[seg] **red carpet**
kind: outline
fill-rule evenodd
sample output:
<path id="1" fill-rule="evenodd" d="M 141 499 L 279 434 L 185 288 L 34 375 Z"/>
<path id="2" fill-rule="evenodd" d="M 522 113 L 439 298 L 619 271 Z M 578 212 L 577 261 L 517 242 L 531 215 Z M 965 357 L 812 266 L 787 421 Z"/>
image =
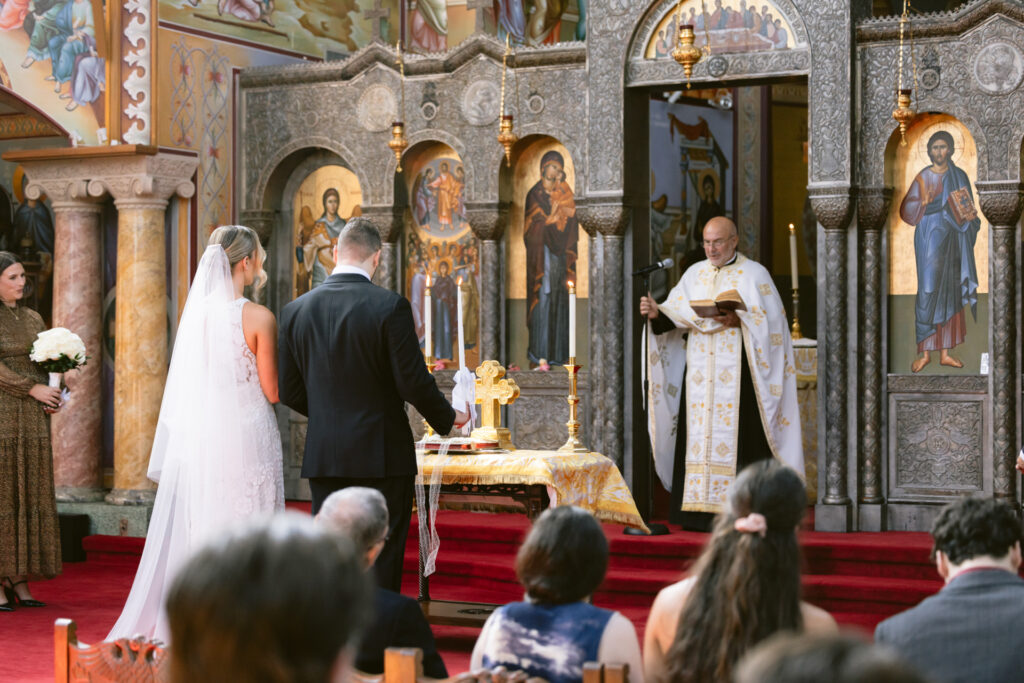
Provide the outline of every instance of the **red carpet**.
<path id="1" fill-rule="evenodd" d="M 830 611 L 842 623 L 871 631 L 878 621 L 915 604 L 941 586 L 929 557 L 930 541 L 928 534 L 899 532 L 841 534 L 806 532 L 801 535 L 805 564 L 805 599 Z M 91 643 L 102 639 L 114 623 L 127 596 L 143 544 L 141 539 L 90 536 L 86 540 L 87 562 L 64 565 L 64 574 L 51 581 L 33 582 L 34 596 L 50 604 L 46 607 L 0 614 L 0 681 L 53 681 L 53 621 L 60 616 L 76 620 L 81 642 Z M 524 516 L 445 511 L 438 515 L 438 530 L 442 541 L 435 574 L 431 580 L 431 596 L 436 599 L 475 600 L 502 603 L 520 599 L 522 593 L 513 573 L 514 554 L 529 525 Z M 612 556 L 606 581 L 594 597 L 595 604 L 619 610 L 635 623 L 641 637 L 648 610 L 658 589 L 678 579 L 699 552 L 707 535 L 676 530 L 666 537 L 626 537 L 619 526 L 604 525 L 611 544 Z M 454 627 L 433 627 L 450 674 L 466 670 L 477 630 Z M 406 552 L 405 594 L 416 596 L 416 539 L 412 534 Z M 308 510 L 308 503 L 288 506 Z"/>

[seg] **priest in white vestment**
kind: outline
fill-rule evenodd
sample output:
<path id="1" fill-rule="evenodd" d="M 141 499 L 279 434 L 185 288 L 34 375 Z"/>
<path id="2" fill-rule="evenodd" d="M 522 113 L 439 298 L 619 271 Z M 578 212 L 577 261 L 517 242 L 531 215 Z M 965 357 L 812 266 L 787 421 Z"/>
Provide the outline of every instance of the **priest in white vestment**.
<path id="1" fill-rule="evenodd" d="M 783 303 L 766 268 L 737 252 L 738 232 L 733 221 L 719 216 L 706 223 L 702 240 L 707 259 L 691 266 L 661 305 L 646 296 L 641 299 L 640 312 L 651 320 L 647 335 L 646 369 L 650 382 L 648 401 L 649 428 L 656 470 L 664 486 L 673 493 L 673 521 L 678 521 L 677 507 L 686 513 L 720 513 L 726 501 L 726 492 L 742 467 L 762 458 L 775 457 L 804 476 L 802 441 L 791 339 Z M 696 300 L 712 300 L 729 289 L 738 291 L 746 308 L 709 318 L 698 316 L 689 304 Z"/>

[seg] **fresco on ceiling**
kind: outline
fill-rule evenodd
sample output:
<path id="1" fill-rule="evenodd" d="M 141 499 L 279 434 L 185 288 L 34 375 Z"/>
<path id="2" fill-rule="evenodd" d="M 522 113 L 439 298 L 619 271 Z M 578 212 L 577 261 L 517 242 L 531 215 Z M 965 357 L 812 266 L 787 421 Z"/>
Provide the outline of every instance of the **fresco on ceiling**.
<path id="1" fill-rule="evenodd" d="M 78 143 L 98 144 L 98 130 L 105 127 L 106 60 L 108 52 L 104 6 L 102 0 L 6 0 L 0 7 L 0 82 L 52 119 Z"/>
<path id="2" fill-rule="evenodd" d="M 366 45 L 378 34 L 390 44 L 398 39 L 399 0 L 159 0 L 159 17 L 162 24 L 171 23 L 221 38 L 323 58 L 351 53 Z"/>

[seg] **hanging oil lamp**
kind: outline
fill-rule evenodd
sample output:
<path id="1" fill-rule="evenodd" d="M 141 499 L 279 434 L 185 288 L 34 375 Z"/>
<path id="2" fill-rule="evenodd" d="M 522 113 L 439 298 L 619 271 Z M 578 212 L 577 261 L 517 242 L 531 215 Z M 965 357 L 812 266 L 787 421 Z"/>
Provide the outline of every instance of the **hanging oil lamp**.
<path id="1" fill-rule="evenodd" d="M 906 146 L 906 132 L 909 124 L 917 114 L 911 106 L 913 88 L 903 88 L 904 33 L 909 21 L 909 11 L 910 7 L 909 0 L 904 0 L 904 6 L 900 21 L 899 64 L 898 68 L 896 108 L 892 112 L 892 117 L 899 125 L 901 139 L 900 146 Z M 916 85 L 916 64 L 913 53 L 913 34 L 911 28 L 910 35 L 910 55 L 913 74 L 914 85 Z"/>
<path id="2" fill-rule="evenodd" d="M 507 70 L 507 58 L 510 52 L 510 45 L 509 36 L 506 34 L 506 49 L 503 55 L 502 72 L 500 107 L 500 116 L 499 131 L 497 137 L 498 142 L 501 144 L 504 150 L 507 167 L 511 167 L 511 158 L 512 148 L 519 139 L 514 132 L 514 122 L 512 113 L 506 113 L 505 106 L 505 94 Z"/>
<path id="3" fill-rule="evenodd" d="M 404 132 L 404 122 L 401 120 L 404 115 L 404 64 L 401 41 L 396 42 L 397 62 L 400 73 L 400 99 L 398 117 L 399 120 L 392 122 L 391 139 L 386 143 L 394 154 L 396 161 L 396 173 L 402 172 L 401 158 L 404 151 L 409 144 Z"/>
<path id="4" fill-rule="evenodd" d="M 892 113 L 892 117 L 898 122 L 901 136 L 901 146 L 906 146 L 906 141 L 905 136 L 908 125 L 915 116 L 915 111 L 910 107 L 912 89 L 899 89 L 897 99 L 897 106 Z"/>
<path id="5" fill-rule="evenodd" d="M 682 24 L 682 10 L 683 0 L 681 0 L 677 7 L 678 36 L 676 45 L 672 50 L 671 55 L 675 61 L 683 67 L 687 82 L 686 85 L 687 89 L 691 89 L 691 79 L 693 68 L 705 55 L 710 55 L 710 42 L 707 27 L 708 20 L 704 1 L 702 0 L 702 16 L 704 17 L 705 43 L 702 49 L 695 46 L 695 32 L 693 24 Z"/>

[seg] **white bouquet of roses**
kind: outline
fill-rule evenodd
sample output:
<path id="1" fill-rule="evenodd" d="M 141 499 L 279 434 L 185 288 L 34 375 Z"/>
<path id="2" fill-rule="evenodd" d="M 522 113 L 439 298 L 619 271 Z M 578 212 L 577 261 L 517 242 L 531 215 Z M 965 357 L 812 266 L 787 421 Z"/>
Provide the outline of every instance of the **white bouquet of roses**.
<path id="1" fill-rule="evenodd" d="M 61 374 L 79 367 L 85 365 L 88 359 L 85 346 L 81 338 L 76 334 L 63 327 L 58 327 L 38 333 L 30 353 L 30 359 L 51 375 L 49 385 L 53 387 L 60 387 Z"/>

